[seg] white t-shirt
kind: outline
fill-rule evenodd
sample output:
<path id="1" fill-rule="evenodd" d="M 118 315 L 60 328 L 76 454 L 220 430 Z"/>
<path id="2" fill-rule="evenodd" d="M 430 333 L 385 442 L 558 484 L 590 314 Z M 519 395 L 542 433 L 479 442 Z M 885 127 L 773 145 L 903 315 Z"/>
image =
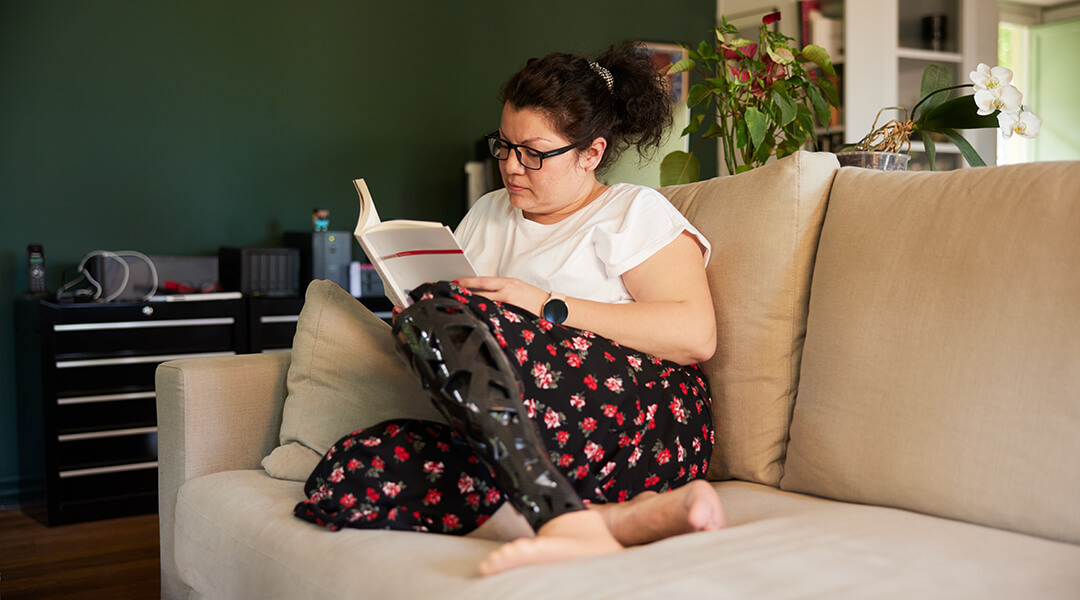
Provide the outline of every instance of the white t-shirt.
<path id="1" fill-rule="evenodd" d="M 621 276 L 673 241 L 684 231 L 691 232 L 705 250 L 704 257 L 707 264 L 711 250 L 709 242 L 666 198 L 654 189 L 630 184 L 615 184 L 586 206 L 558 223 L 546 225 L 525 219 L 521 210 L 510 205 L 508 192 L 504 189 L 492 192 L 479 199 L 456 229 L 456 235 L 470 261 L 481 276 L 514 277 L 545 290 L 558 292 L 567 296 L 611 303 L 623 303 L 634 301 L 622 281 Z"/>

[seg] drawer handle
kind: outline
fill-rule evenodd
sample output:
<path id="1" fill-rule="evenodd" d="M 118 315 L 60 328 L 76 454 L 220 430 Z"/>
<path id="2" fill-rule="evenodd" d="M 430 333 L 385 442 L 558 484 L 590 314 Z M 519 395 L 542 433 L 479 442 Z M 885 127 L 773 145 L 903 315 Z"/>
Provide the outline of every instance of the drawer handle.
<path id="1" fill-rule="evenodd" d="M 155 469 L 159 466 L 157 461 L 136 463 L 131 464 L 73 470 L 59 472 L 60 479 L 103 474 L 124 472 L 148 469 Z"/>

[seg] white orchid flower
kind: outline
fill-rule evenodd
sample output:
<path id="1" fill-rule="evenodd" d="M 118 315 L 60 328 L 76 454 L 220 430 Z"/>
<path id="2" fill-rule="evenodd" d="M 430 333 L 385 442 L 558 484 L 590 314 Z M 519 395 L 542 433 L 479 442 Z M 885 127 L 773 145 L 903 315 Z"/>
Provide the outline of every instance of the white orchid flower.
<path id="1" fill-rule="evenodd" d="M 974 100 L 978 108 L 977 115 L 991 115 L 994 111 L 1011 112 L 1020 110 L 1023 95 L 1012 84 L 991 89 L 984 89 L 976 91 L 974 95 Z"/>
<path id="2" fill-rule="evenodd" d="M 979 63 L 975 71 L 969 72 L 969 77 L 975 86 L 976 90 L 992 90 L 1008 86 L 1011 82 L 1013 77 L 1013 73 L 1010 69 L 1000 66 L 990 67 L 983 63 Z"/>
<path id="3" fill-rule="evenodd" d="M 1026 138 L 1033 138 L 1037 136 L 1042 124 L 1042 119 L 1038 117 L 1032 112 L 1025 108 L 1021 111 L 1013 112 L 1002 112 L 997 116 L 1003 138 L 1009 139 L 1015 133 Z"/>

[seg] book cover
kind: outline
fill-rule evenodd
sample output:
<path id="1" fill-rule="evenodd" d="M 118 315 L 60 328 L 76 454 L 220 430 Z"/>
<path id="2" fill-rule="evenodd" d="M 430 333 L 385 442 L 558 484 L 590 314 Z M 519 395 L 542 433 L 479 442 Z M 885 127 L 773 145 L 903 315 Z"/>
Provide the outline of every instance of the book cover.
<path id="1" fill-rule="evenodd" d="M 449 227 L 440 223 L 424 221 L 402 220 L 381 221 L 364 179 L 355 179 L 354 183 L 360 200 L 360 212 L 354 235 L 383 282 L 386 295 L 395 305 L 403 308 L 411 304 L 410 291 L 425 283 L 476 276 L 476 272 Z"/>

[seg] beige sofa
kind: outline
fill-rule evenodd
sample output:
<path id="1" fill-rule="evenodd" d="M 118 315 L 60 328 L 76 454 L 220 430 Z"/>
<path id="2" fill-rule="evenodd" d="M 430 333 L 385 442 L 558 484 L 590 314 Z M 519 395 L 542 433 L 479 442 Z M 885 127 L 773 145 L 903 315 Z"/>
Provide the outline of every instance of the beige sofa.
<path id="1" fill-rule="evenodd" d="M 726 508 L 729 528 L 682 536 L 612 555 L 526 568 L 488 578 L 475 576 L 475 566 L 495 543 L 436 534 L 349 530 L 332 533 L 292 517 L 308 472 L 325 449 L 342 434 L 391 416 L 437 417 L 390 347 L 388 327 L 331 284 L 312 284 L 290 353 L 178 361 L 161 365 L 158 375 L 162 595 L 169 598 L 870 598 L 1080 598 L 1080 163 L 1050 163 L 938 173 L 888 173 L 838 168 L 833 155 L 801 153 L 745 174 L 662 190 L 714 243 L 709 275 L 718 316 L 718 352 L 705 366 L 713 390 L 717 444 L 710 476 Z"/>

